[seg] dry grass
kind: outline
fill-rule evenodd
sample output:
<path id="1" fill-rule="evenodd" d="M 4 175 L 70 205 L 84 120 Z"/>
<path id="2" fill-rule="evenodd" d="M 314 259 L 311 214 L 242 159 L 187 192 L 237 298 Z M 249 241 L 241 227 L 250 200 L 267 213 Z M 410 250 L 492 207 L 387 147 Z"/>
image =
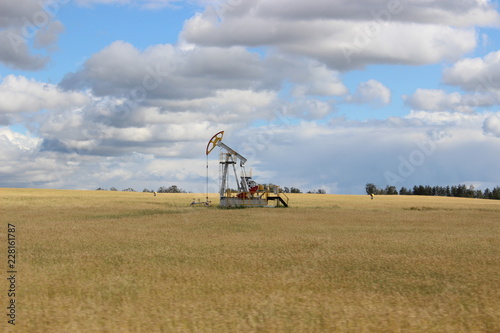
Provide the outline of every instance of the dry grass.
<path id="1" fill-rule="evenodd" d="M 500 202 L 451 198 L 379 196 L 372 201 L 368 196 L 291 195 L 291 208 L 220 209 L 188 206 L 192 199 L 204 195 L 182 194 L 160 194 L 156 197 L 143 193 L 0 189 L 1 243 L 5 244 L 6 222 L 17 224 L 19 258 L 17 332 L 500 332 Z M 6 282 L 2 276 L 1 308 L 6 306 Z M 0 330 L 7 326 L 5 318 L 0 323 Z"/>

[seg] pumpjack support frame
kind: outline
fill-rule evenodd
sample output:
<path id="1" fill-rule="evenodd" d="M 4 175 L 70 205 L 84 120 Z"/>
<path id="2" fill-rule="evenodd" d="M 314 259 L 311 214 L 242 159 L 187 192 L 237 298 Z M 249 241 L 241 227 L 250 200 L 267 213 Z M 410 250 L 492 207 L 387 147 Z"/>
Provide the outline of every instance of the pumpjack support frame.
<path id="1" fill-rule="evenodd" d="M 217 147 L 221 148 L 220 161 L 220 186 L 219 190 L 220 198 L 220 205 L 224 207 L 274 207 L 281 206 L 288 207 L 289 198 L 286 195 L 277 185 L 261 185 L 252 180 L 252 176 L 247 174 L 243 165 L 247 162 L 247 159 L 233 149 L 222 142 L 224 131 L 220 131 L 211 138 L 207 144 L 206 151 L 207 156 Z M 236 182 L 237 190 L 230 188 L 229 181 L 230 168 L 233 171 Z M 238 161 L 241 172 L 239 178 L 236 169 L 236 165 Z"/>

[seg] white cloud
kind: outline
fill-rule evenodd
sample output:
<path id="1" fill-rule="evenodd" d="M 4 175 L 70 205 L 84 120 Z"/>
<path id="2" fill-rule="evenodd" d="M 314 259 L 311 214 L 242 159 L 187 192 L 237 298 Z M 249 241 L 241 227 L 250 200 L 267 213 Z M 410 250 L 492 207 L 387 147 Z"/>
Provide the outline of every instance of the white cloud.
<path id="1" fill-rule="evenodd" d="M 443 75 L 443 82 L 450 85 L 458 86 L 465 90 L 474 92 L 498 94 L 500 93 L 500 51 L 490 53 L 483 57 L 471 58 L 460 60 L 451 67 L 444 70 Z"/>
<path id="2" fill-rule="evenodd" d="M 8 128 L 2 127 L 0 130 L 0 176 L 2 187 L 33 187 L 34 183 L 54 180 L 58 177 L 53 173 L 54 167 L 58 164 L 55 160 L 39 156 L 38 151 L 42 139 L 14 132 Z"/>
<path id="3" fill-rule="evenodd" d="M 171 45 L 154 45 L 143 51 L 137 49 L 129 43 L 118 41 L 110 45 L 91 57 L 78 72 L 67 74 L 59 86 L 68 89 L 78 89 L 90 87 L 95 95 L 99 96 L 112 95 L 134 99 L 140 101 L 155 99 L 186 99 L 201 98 L 213 95 L 214 91 L 228 89 L 243 89 L 266 90 L 276 87 L 277 82 L 270 82 L 271 78 L 258 54 L 250 52 L 241 47 L 223 48 L 198 48 L 188 51 L 181 50 Z"/>
<path id="4" fill-rule="evenodd" d="M 86 94 L 78 92 L 66 92 L 62 91 L 55 85 L 40 82 L 21 76 L 10 75 L 2 79 L 0 86 L 0 113 L 6 113 L 37 112 L 43 110 L 62 110 L 70 108 L 76 108 L 81 107 L 90 101 L 89 97 Z"/>
<path id="5" fill-rule="evenodd" d="M 470 106 L 465 105 L 463 96 L 459 93 L 446 93 L 445 91 L 436 89 L 419 89 L 412 95 L 403 97 L 407 105 L 416 110 L 433 111 L 448 111 L 471 112 L 473 111 Z"/>
<path id="6" fill-rule="evenodd" d="M 380 82 L 372 79 L 366 82 L 360 83 L 357 90 L 354 95 L 351 95 L 346 98 L 346 101 L 350 103 L 363 104 L 369 104 L 375 107 L 379 106 L 378 107 L 390 104 L 391 100 L 391 93 L 390 89 L 385 86 Z"/>
<path id="7" fill-rule="evenodd" d="M 337 71 L 330 70 L 324 65 L 314 62 L 308 61 L 306 64 L 305 69 L 298 71 L 296 69 L 291 78 L 297 85 L 294 89 L 292 95 L 297 96 L 315 95 L 316 96 L 341 96 L 348 93 L 348 89 L 341 80 Z"/>
<path id="8" fill-rule="evenodd" d="M 141 128 L 102 127 L 102 137 L 89 146 L 76 146 L 86 138 L 84 134 L 69 136 L 70 132 L 77 133 L 91 127 L 91 123 L 73 123 L 78 127 L 57 133 L 50 129 L 54 139 L 58 137 L 65 142 L 60 149 L 46 149 L 48 129 L 43 127 L 38 138 L 13 132 L 7 129 L 0 131 L 0 155 L 4 157 L 0 171 L 3 186 L 79 188 L 115 187 L 122 189 L 127 187 L 156 189 L 160 186 L 176 184 L 187 190 L 204 192 L 205 170 L 204 149 L 209 138 L 221 129 L 226 130 L 225 142 L 249 159 L 247 167 L 253 169 L 254 178 L 261 183 L 273 182 L 288 187 L 292 186 L 307 190 L 321 188 L 335 189 L 336 193 L 362 193 L 367 181 L 385 187 L 390 180 L 398 180 L 391 185 L 412 187 L 421 184 L 444 185 L 468 182 L 487 184 L 500 183 L 496 170 L 500 163 L 500 156 L 490 153 L 500 148 L 500 141 L 493 135 L 498 135 L 500 120 L 492 115 L 420 111 L 398 120 L 356 122 L 343 120 L 322 125 L 311 121 L 303 121 L 298 124 L 278 120 L 272 125 L 238 130 L 230 125 L 226 128 L 212 127 L 199 123 L 173 125 L 160 122 Z M 398 170 L 402 158 L 409 160 L 416 150 L 427 148 L 429 152 L 408 174 L 400 175 Z M 217 191 L 217 157 L 211 157 L 211 191 Z M 484 136 L 482 131 L 490 131 L 491 136 Z M 52 123 L 54 119 L 47 119 L 47 125 Z"/>
<path id="9" fill-rule="evenodd" d="M 404 119 L 414 120 L 412 121 L 418 120 L 420 124 L 435 126 L 458 127 L 467 127 L 467 123 L 475 123 L 476 129 L 480 127 L 480 123 L 485 119 L 485 115 L 477 113 L 462 113 L 446 111 L 431 112 L 423 111 L 411 111 Z"/>
<path id="10" fill-rule="evenodd" d="M 434 63 L 444 60 L 458 60 L 460 56 L 473 50 L 477 44 L 477 37 L 473 26 L 496 25 L 500 24 L 500 17 L 491 4 L 470 2 L 458 4 L 448 1 L 439 1 L 430 6 L 425 6 L 412 2 L 401 2 L 399 7 L 393 6 L 394 2 L 380 1 L 363 2 L 342 0 L 334 1 L 315 0 L 308 3 L 275 1 L 240 1 L 233 5 L 222 7 L 223 10 L 215 10 L 213 6 L 208 5 L 206 11 L 186 21 L 180 40 L 199 45 L 225 47 L 234 45 L 257 46 L 269 46 L 288 54 L 307 56 L 316 59 L 332 68 L 343 70 L 362 67 L 371 64 L 425 64 Z"/>
<path id="11" fill-rule="evenodd" d="M 0 30 L 0 62 L 7 66 L 17 69 L 30 70 L 38 70 L 44 67 L 48 63 L 49 59 L 48 57 L 40 55 L 32 54 L 28 45 L 28 41 L 23 37 L 18 29 L 7 29 L 5 30 Z"/>
<path id="12" fill-rule="evenodd" d="M 492 135 L 500 138 L 500 116 L 497 114 L 495 114 L 490 116 L 484 120 L 483 129 L 485 134 Z"/>
<path id="13" fill-rule="evenodd" d="M 437 89 L 420 89 L 419 87 L 413 95 L 407 96 L 402 96 L 403 99 L 408 106 L 415 110 L 432 111 L 443 111 L 468 112 L 474 112 L 479 107 L 486 107 L 498 104 L 500 97 L 500 93 L 488 92 L 483 92 L 467 93 L 463 94 L 458 92 L 448 93 L 443 90 Z"/>
<path id="14" fill-rule="evenodd" d="M 9 149 L 13 149 L 26 152 L 35 150 L 41 142 L 41 139 L 33 137 L 29 135 L 24 135 L 13 131 L 6 127 L 0 127 L 0 138 L 2 141 L 4 147 L 9 147 Z M 10 156 L 8 155 L 2 155 L 5 156 Z"/>
<path id="15" fill-rule="evenodd" d="M 498 26 L 500 18 L 495 8 L 495 4 L 488 0 L 457 1 L 449 0 L 415 1 L 399 1 L 375 0 L 369 1 L 335 0 L 313 0 L 306 2 L 282 0 L 266 0 L 262 1 L 240 0 L 215 2 L 208 0 L 199 0 L 198 2 L 206 6 L 206 16 L 222 20 L 234 17 L 240 17 L 252 15 L 258 17 L 271 18 L 279 20 L 304 20 L 327 19 L 373 21 L 388 22 L 393 21 L 440 24 L 468 27 L 475 25 Z"/>
<path id="16" fill-rule="evenodd" d="M 40 30 L 37 34 L 34 39 L 34 47 L 38 49 L 44 48 L 53 49 L 57 49 L 56 45 L 60 34 L 65 30 L 64 25 L 59 21 L 53 21 L 48 24 L 42 28 Z"/>
<path id="17" fill-rule="evenodd" d="M 54 43 L 57 42 L 59 34 L 65 29 L 60 21 L 54 21 L 55 16 L 64 4 L 63 1 L 35 0 L 20 0 L 18 1 L 2 1 L 0 4 L 0 62 L 12 68 L 26 70 L 39 70 L 45 67 L 50 60 L 50 56 L 41 54 L 34 53 L 31 46 L 32 43 L 34 48 L 49 51 L 55 49 Z"/>
<path id="18" fill-rule="evenodd" d="M 316 96 L 325 97 L 340 96 L 348 92 L 337 71 L 330 70 L 326 66 L 313 61 L 304 62 L 287 57 L 275 56 L 263 57 L 259 54 L 250 52 L 241 47 L 219 48 L 199 47 L 185 51 L 171 45 L 155 45 L 141 52 L 126 42 L 115 42 L 90 58 L 78 72 L 66 75 L 60 85 L 63 89 L 91 89 L 95 96 L 110 96 L 116 103 L 100 114 L 117 127 L 143 127 L 146 122 L 168 119 L 175 122 L 174 118 L 194 121 L 237 125 L 248 124 L 258 119 L 269 119 L 274 117 L 273 105 L 279 102 L 278 94 L 285 80 L 292 83 L 292 95 L 302 102 L 296 108 L 303 107 L 296 115 L 302 114 L 306 118 L 322 118 L 333 110 L 327 102 L 313 100 Z"/>
<path id="19" fill-rule="evenodd" d="M 21 18 L 25 17 L 27 19 L 33 18 L 34 15 L 44 9 L 45 5 L 49 0 L 43 0 L 39 1 L 33 0 L 17 0 L 15 1 L 2 1 L 0 4 L 0 27 L 21 26 L 25 24 Z"/>

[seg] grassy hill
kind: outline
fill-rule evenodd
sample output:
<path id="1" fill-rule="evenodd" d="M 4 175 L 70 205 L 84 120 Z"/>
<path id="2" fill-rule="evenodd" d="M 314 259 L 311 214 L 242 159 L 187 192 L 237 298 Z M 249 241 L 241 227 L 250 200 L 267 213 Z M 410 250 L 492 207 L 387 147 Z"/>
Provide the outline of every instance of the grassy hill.
<path id="1" fill-rule="evenodd" d="M 290 194 L 290 208 L 221 209 L 214 207 L 188 207 L 193 198 L 204 200 L 204 194 L 159 194 L 126 192 L 0 189 L 0 243 L 2 262 L 0 305 L 4 310 L 8 306 L 7 253 L 7 224 L 16 225 L 16 311 L 16 326 L 8 325 L 5 314 L 0 324 L 0 331 L 25 332 L 420 332 L 499 332 L 500 328 L 500 201 L 457 198 L 399 196 L 378 196 L 373 200 L 366 196 Z"/>

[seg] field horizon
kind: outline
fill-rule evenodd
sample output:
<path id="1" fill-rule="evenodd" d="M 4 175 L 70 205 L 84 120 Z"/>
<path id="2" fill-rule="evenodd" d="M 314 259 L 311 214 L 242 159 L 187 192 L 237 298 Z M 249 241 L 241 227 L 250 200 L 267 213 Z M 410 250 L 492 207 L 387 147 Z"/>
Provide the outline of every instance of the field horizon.
<path id="1" fill-rule="evenodd" d="M 10 332 L 405 332 L 500 332 L 500 202 L 496 200 L 413 196 L 376 196 L 372 201 L 368 195 L 289 194 L 290 208 L 218 209 L 218 194 L 208 194 L 213 207 L 188 206 L 194 200 L 205 200 L 205 193 L 157 193 L 84 190 L 0 189 L 1 242 L 3 262 L 0 304 L 6 314 L 8 307 L 7 224 L 15 225 L 16 245 L 16 326 L 8 324 L 6 315 L 0 324 L 0 330 Z"/>

